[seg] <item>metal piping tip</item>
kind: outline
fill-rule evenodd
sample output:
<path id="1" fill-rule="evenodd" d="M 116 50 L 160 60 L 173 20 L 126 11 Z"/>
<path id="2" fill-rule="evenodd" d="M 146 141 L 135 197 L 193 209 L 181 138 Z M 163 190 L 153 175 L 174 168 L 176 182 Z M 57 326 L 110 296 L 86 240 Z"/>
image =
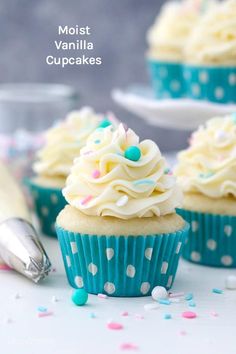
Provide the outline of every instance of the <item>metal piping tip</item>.
<path id="1" fill-rule="evenodd" d="M 7 265 L 36 283 L 47 276 L 51 269 L 51 263 L 41 243 L 33 226 L 25 220 L 18 218 L 10 218 L 0 224 L 0 256 Z"/>

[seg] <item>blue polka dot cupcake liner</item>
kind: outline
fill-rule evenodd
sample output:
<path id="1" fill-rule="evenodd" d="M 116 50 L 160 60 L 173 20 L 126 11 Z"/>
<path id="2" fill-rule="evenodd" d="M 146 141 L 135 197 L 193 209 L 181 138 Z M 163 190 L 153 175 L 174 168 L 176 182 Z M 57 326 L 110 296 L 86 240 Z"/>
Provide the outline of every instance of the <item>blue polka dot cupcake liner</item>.
<path id="1" fill-rule="evenodd" d="M 149 59 L 147 62 L 150 75 L 154 92 L 156 98 L 162 99 L 173 98 L 173 99 L 178 98 L 185 96 L 185 84 L 183 79 L 182 70 L 182 65 L 178 63 L 165 62 L 154 60 Z"/>
<path id="2" fill-rule="evenodd" d="M 186 96 L 193 99 L 200 100 L 204 100 L 222 104 L 223 103 L 236 103 L 236 67 L 202 67 L 186 65 L 183 68 L 183 76 L 186 83 Z"/>
<path id="3" fill-rule="evenodd" d="M 150 295 L 153 288 L 158 285 L 164 286 L 168 289 L 171 287 L 174 281 L 182 248 L 188 231 L 188 223 L 184 228 L 174 233 L 168 234 L 141 236 L 101 236 L 76 233 L 68 231 L 56 225 L 56 229 L 60 245 L 67 277 L 71 286 L 75 288 L 84 288 L 88 293 L 95 294 L 102 293 L 110 296 L 121 297 L 134 297 Z"/>
<path id="4" fill-rule="evenodd" d="M 227 216 L 197 212 L 181 209 L 177 211 L 190 225 L 190 230 L 188 236 L 184 245 L 182 255 L 185 259 L 195 263 L 210 266 L 231 268 L 236 267 L 236 216 Z"/>
<path id="5" fill-rule="evenodd" d="M 64 208 L 67 203 L 62 194 L 61 189 L 57 188 L 48 188 L 40 185 L 36 183 L 31 179 L 27 179 L 25 182 L 29 190 L 33 200 L 35 211 L 38 217 L 41 229 L 44 234 L 49 236 L 56 237 L 55 222 L 56 218 L 60 211 Z"/>

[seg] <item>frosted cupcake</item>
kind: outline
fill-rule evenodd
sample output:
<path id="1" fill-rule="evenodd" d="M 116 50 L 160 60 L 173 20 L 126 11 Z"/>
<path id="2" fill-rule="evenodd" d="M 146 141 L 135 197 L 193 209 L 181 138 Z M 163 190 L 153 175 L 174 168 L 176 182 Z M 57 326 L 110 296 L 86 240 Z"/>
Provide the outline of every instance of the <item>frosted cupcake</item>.
<path id="1" fill-rule="evenodd" d="M 103 293 L 114 296 L 138 296 L 149 295 L 154 285 L 162 285 L 169 289 L 173 284 L 182 247 L 188 228 L 186 222 L 175 212 L 175 208 L 181 205 L 182 194 L 176 185 L 174 177 L 168 173 L 165 160 L 162 156 L 156 144 L 151 139 L 140 142 L 136 134 L 131 130 L 126 131 L 121 124 L 114 132 L 112 127 L 96 130 L 89 138 L 86 145 L 81 151 L 80 157 L 76 159 L 69 176 L 63 194 L 69 204 L 62 210 L 57 219 L 56 228 L 66 271 L 69 282 L 73 287 L 84 287 L 91 294 Z"/>
<path id="2" fill-rule="evenodd" d="M 85 107 L 78 111 L 71 112 L 66 119 L 46 132 L 44 148 L 37 153 L 37 160 L 33 166 L 34 171 L 36 176 L 28 182 L 34 199 L 36 210 L 40 220 L 43 232 L 49 235 L 56 236 L 54 224 L 57 216 L 61 209 L 65 206 L 66 202 L 62 194 L 62 188 L 64 187 L 66 179 L 69 173 L 75 157 L 79 155 L 80 149 L 85 145 L 86 140 L 90 133 L 94 131 L 100 124 L 105 126 L 111 123 L 101 115 L 97 114 L 90 108 Z"/>
<path id="3" fill-rule="evenodd" d="M 192 30 L 199 19 L 200 13 L 200 9 L 197 5 L 196 1 L 189 0 L 185 1 L 175 1 L 167 2 L 162 8 L 153 25 L 149 30 L 147 34 L 147 39 L 149 47 L 147 55 L 148 59 L 148 64 L 156 97 L 159 98 L 177 98 L 182 97 L 185 93 L 184 81 L 182 75 L 182 71 L 183 53 L 186 42 Z"/>
<path id="4" fill-rule="evenodd" d="M 187 82 L 187 95 L 192 98 L 196 99 L 207 100 L 219 103 L 236 103 L 236 10 L 236 0 L 229 0 L 227 1 L 222 1 L 203 17 L 192 33 L 186 45 L 185 54 L 185 59 L 186 65 L 183 72 Z"/>
<path id="5" fill-rule="evenodd" d="M 229 116 L 210 119 L 205 126 L 201 127 L 192 135 L 190 147 L 186 150 L 180 153 L 178 157 L 179 163 L 175 171 L 178 181 L 184 192 L 184 198 L 183 207 L 179 212 L 191 225 L 188 241 L 185 246 L 183 252 L 184 258 L 200 264 L 204 264 L 213 266 L 236 267 L 236 114 Z"/>

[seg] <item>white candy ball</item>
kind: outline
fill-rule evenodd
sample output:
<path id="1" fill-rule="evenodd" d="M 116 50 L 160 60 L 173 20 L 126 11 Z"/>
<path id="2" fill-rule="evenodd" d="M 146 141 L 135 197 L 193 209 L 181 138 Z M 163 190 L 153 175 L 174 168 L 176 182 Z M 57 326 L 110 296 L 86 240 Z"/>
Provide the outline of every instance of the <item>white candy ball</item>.
<path id="1" fill-rule="evenodd" d="M 158 301 L 156 300 L 162 299 L 166 299 L 168 297 L 168 293 L 166 289 L 164 287 L 160 286 L 156 286 L 152 291 L 151 295 L 152 295 L 153 300 Z"/>
<path id="2" fill-rule="evenodd" d="M 236 275 L 231 275 L 227 276 L 227 277 L 225 281 L 225 285 L 227 289 L 236 290 Z"/>

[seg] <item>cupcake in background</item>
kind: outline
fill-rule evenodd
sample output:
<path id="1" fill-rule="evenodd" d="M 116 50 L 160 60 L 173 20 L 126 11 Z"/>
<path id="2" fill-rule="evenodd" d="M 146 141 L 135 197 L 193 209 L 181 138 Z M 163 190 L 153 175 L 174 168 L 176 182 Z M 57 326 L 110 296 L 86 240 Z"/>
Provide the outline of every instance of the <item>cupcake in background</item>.
<path id="1" fill-rule="evenodd" d="M 35 208 L 40 221 L 43 233 L 53 236 L 56 236 L 54 224 L 57 216 L 61 209 L 65 206 L 66 202 L 62 194 L 62 188 L 64 187 L 66 179 L 70 171 L 74 158 L 78 156 L 81 148 L 85 145 L 87 139 L 90 133 L 100 126 L 106 126 L 112 123 L 102 115 L 95 113 L 91 108 L 85 107 L 80 110 L 69 113 L 65 120 L 60 122 L 46 132 L 45 139 L 45 143 L 43 147 L 38 153 L 33 168 L 35 173 L 35 177 L 27 181 L 29 187 L 34 200 Z"/>
<path id="2" fill-rule="evenodd" d="M 147 39 L 149 47 L 147 55 L 149 69 L 156 98 L 178 98 L 185 95 L 185 87 L 182 75 L 182 67 L 184 47 L 189 36 L 194 27 L 198 22 L 200 14 L 200 8 L 196 1 L 188 0 L 183 1 L 171 1 L 166 3 L 162 8 L 153 25 L 149 30 L 147 34 Z"/>
<path id="3" fill-rule="evenodd" d="M 155 143 L 150 140 L 139 142 L 138 136 L 130 129 L 126 131 L 122 123 L 115 132 L 111 126 L 104 129 L 97 129 L 89 138 L 79 157 L 75 161 L 62 193 L 69 204 L 61 211 L 56 222 L 56 228 L 68 279 L 72 287 L 78 288 L 83 287 L 91 294 L 103 293 L 113 296 L 140 296 L 149 295 L 154 286 L 161 285 L 169 289 L 173 284 L 183 243 L 189 226 L 174 210 L 181 205 L 182 194 L 176 185 L 175 178 L 170 174 L 165 161 Z"/>
<path id="4" fill-rule="evenodd" d="M 185 60 L 186 64 L 184 68 L 184 76 L 186 80 L 186 85 L 187 95 L 192 98 L 202 100 L 206 100 L 219 103 L 236 103 L 236 0 L 228 0 L 220 2 L 216 6 L 206 13 L 191 34 L 186 45 L 185 52 Z"/>
<path id="5" fill-rule="evenodd" d="M 188 241 L 184 247 L 183 254 L 184 258 L 193 262 L 212 266 L 231 267 L 236 267 L 236 113 L 229 116 L 213 118 L 207 122 L 205 126 L 200 127 L 192 136 L 190 140 L 190 147 L 186 150 L 180 153 L 178 157 L 179 162 L 175 172 L 178 182 L 182 188 L 184 193 L 184 197 L 183 208 L 179 210 L 179 214 L 183 216 L 191 225 Z"/>

